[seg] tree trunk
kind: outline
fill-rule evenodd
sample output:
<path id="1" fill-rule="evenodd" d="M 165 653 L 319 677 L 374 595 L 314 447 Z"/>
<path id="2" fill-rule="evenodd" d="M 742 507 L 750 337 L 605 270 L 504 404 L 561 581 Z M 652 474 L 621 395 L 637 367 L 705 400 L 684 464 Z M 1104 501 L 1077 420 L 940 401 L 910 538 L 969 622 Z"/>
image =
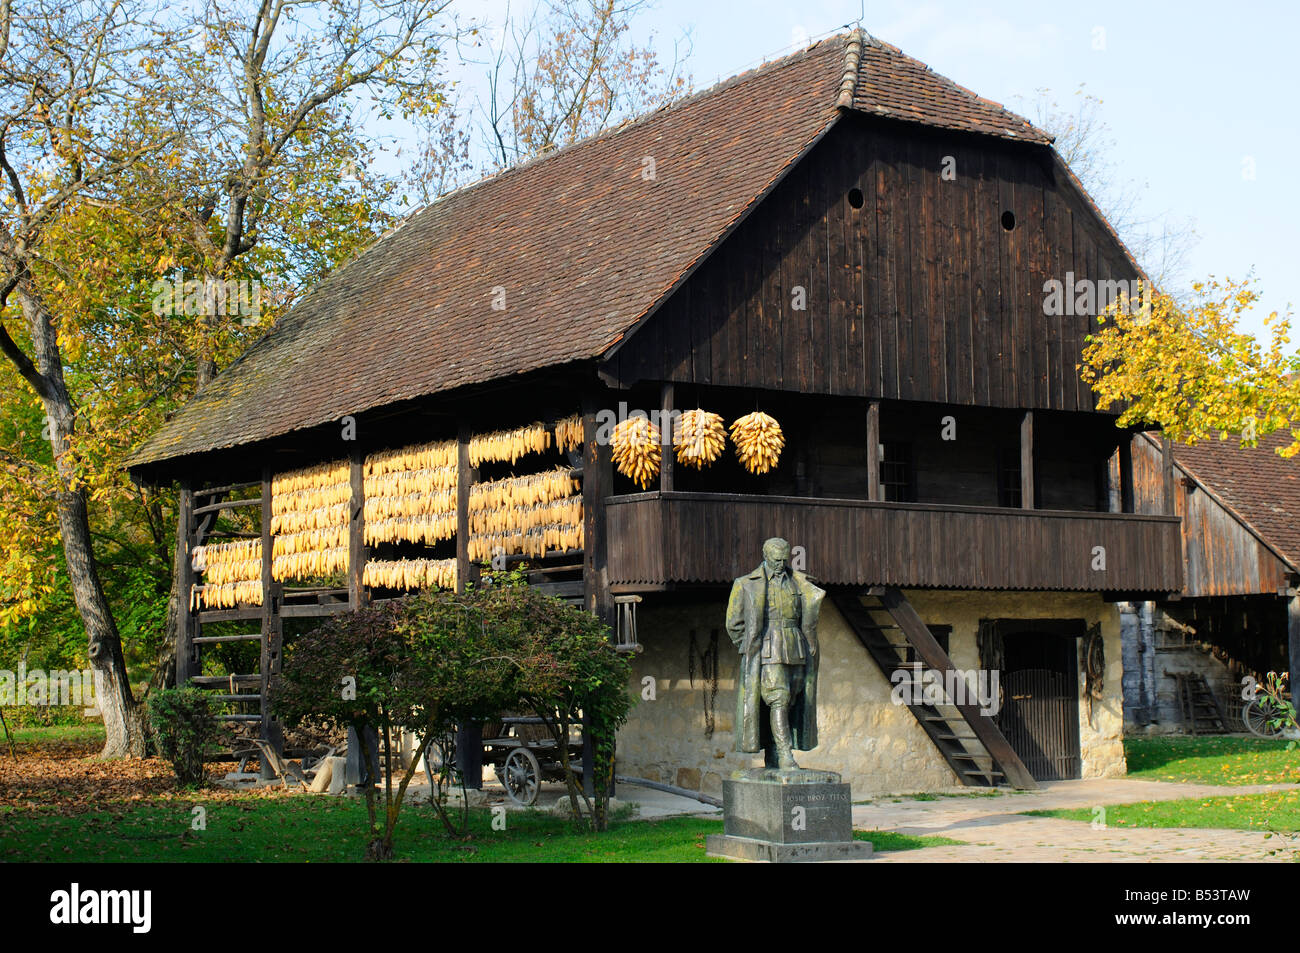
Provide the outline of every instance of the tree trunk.
<path id="1" fill-rule="evenodd" d="M 154 672 L 148 685 L 147 692 L 155 692 L 175 685 L 177 668 L 176 663 L 177 642 L 180 628 L 181 599 L 178 582 L 181 574 L 180 560 L 184 559 L 184 553 L 178 548 L 175 564 L 173 570 L 169 595 L 164 635 L 155 660 Z"/>
<path id="2" fill-rule="evenodd" d="M 94 675 L 96 697 L 106 730 L 105 759 L 145 755 L 143 722 L 128 681 L 120 638 L 94 559 L 86 493 L 78 478 L 68 452 L 75 426 L 75 413 L 63 374 L 63 363 L 53 318 L 36 297 L 23 289 L 19 296 L 33 344 L 36 367 L 43 379 L 40 394 L 46 414 L 58 481 L 57 510 L 65 559 L 75 603 L 87 632 L 89 661 Z"/>

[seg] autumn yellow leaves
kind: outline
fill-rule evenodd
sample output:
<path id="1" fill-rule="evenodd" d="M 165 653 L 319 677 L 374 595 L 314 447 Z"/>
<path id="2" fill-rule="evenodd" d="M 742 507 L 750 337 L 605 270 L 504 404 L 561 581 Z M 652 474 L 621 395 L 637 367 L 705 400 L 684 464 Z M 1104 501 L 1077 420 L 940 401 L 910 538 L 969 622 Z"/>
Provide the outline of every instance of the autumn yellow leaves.
<path id="1" fill-rule="evenodd" d="M 613 462 L 618 471 L 646 489 L 660 472 L 662 433 L 646 416 L 636 415 L 623 420 L 613 428 L 610 441 Z M 674 423 L 672 439 L 676 460 L 684 466 L 700 469 L 718 460 L 725 446 L 727 431 L 720 415 L 697 408 L 683 412 Z M 730 434 L 739 463 L 751 473 L 759 476 L 774 468 L 784 447 L 784 438 L 779 422 L 759 410 L 735 420 L 731 427 Z"/>

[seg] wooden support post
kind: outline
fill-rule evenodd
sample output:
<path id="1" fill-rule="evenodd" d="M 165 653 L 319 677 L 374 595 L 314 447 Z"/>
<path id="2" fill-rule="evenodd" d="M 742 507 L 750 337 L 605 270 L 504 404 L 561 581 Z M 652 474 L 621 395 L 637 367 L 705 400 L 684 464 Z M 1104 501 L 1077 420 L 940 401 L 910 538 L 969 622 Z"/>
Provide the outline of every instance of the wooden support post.
<path id="1" fill-rule="evenodd" d="M 368 595 L 363 582 L 365 566 L 368 558 L 368 551 L 364 541 L 365 524 L 364 511 L 364 458 L 359 449 L 353 449 L 350 461 L 350 511 L 348 543 L 349 556 L 348 571 L 349 604 L 353 612 L 367 605 Z"/>
<path id="2" fill-rule="evenodd" d="M 1173 443 L 1167 435 L 1162 434 L 1162 459 L 1163 511 L 1166 515 L 1177 515 L 1176 485 L 1174 475 Z"/>
<path id="3" fill-rule="evenodd" d="M 661 412 L 660 417 L 661 449 L 660 492 L 669 492 L 673 491 L 674 459 L 672 437 L 674 398 L 674 384 L 664 383 L 661 392 Z"/>
<path id="4" fill-rule="evenodd" d="M 1020 433 L 1021 465 L 1020 469 L 1021 485 L 1021 507 L 1027 509 L 1036 508 L 1035 492 L 1033 411 L 1026 411 L 1022 417 Z"/>
<path id="5" fill-rule="evenodd" d="M 1288 687 L 1291 691 L 1291 697 L 1294 702 L 1297 697 L 1295 689 L 1295 679 L 1300 676 L 1300 630 L 1300 593 L 1289 598 L 1287 609 L 1288 631 L 1288 650 L 1290 681 Z"/>
<path id="6" fill-rule="evenodd" d="M 612 483 L 612 461 L 608 444 L 601 444 L 597 439 L 597 400 L 594 394 L 584 397 L 582 409 L 583 418 L 584 462 L 582 488 L 584 531 L 583 575 L 585 604 L 602 622 L 613 627 L 615 623 L 612 600 L 608 592 L 605 529 L 604 500 Z"/>
<path id="7" fill-rule="evenodd" d="M 175 560 L 174 566 L 177 576 L 178 604 L 178 625 L 176 646 L 175 673 L 177 687 L 184 687 L 199 670 L 195 656 L 193 639 L 195 635 L 196 617 L 191 608 L 191 596 L 195 578 L 192 562 L 192 531 L 194 500 L 192 483 L 184 480 L 180 486 L 178 500 L 178 521 Z"/>
<path id="8" fill-rule="evenodd" d="M 279 752 L 283 751 L 283 740 L 279 722 L 272 714 L 270 700 L 270 686 L 272 677 L 281 671 L 282 619 L 280 613 L 281 585 L 273 580 L 273 537 L 271 533 L 272 515 L 272 474 L 270 468 L 264 468 L 261 485 L 260 518 L 260 533 L 262 554 L 261 581 L 262 600 L 261 625 L 260 694 L 261 736 Z M 264 778 L 274 777 L 270 765 L 263 763 L 261 773 Z"/>
<path id="9" fill-rule="evenodd" d="M 456 553 L 457 567 L 455 592 L 463 593 L 471 577 L 471 566 L 468 553 L 469 539 L 469 508 L 470 488 L 474 478 L 474 472 L 469 463 L 469 442 L 471 434 L 468 424 L 462 423 L 459 428 L 458 437 L 457 478 L 457 512 Z"/>
<path id="10" fill-rule="evenodd" d="M 463 776 L 466 788 L 476 790 L 482 789 L 483 754 L 482 731 L 482 721 L 468 721 L 457 726 L 455 742 L 455 754 L 456 766 Z"/>
<path id="11" fill-rule="evenodd" d="M 1119 472 L 1121 512 L 1128 513 L 1135 513 L 1134 480 L 1132 454 L 1133 433 L 1124 430 L 1124 438 L 1119 445 Z"/>
<path id="12" fill-rule="evenodd" d="M 880 476 L 880 403 L 877 399 L 868 402 L 866 422 L 867 468 L 867 500 L 877 501 L 882 499 Z"/>

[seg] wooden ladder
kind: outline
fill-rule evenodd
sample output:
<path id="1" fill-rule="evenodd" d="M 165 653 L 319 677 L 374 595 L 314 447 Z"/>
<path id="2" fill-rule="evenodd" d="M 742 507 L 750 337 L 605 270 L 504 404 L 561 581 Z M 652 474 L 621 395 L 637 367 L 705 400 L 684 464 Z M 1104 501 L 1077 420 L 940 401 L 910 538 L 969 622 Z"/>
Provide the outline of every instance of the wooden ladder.
<path id="1" fill-rule="evenodd" d="M 1198 673 L 1167 673 L 1177 680 L 1179 701 L 1185 727 L 1192 735 L 1219 734 L 1228 733 L 1226 716 L 1217 697 L 1210 688 L 1203 675 Z"/>
<path id="2" fill-rule="evenodd" d="M 933 671 L 942 680 L 954 667 L 949 657 L 901 591 L 893 587 L 875 587 L 865 590 L 832 589 L 828 595 L 891 685 L 899 683 L 897 673 L 902 673 L 904 680 L 916 684 Z M 1007 784 L 1022 790 L 1037 790 L 1037 783 L 990 716 L 982 714 L 978 705 L 953 703 L 945 693 L 943 702 L 928 704 L 917 692 L 907 707 L 963 785 L 990 787 Z"/>
<path id="3" fill-rule="evenodd" d="M 267 604 L 242 606 L 231 609 L 191 609 L 189 592 L 196 579 L 191 560 L 193 549 L 223 535 L 216 522 L 222 513 L 235 508 L 258 507 L 263 543 L 263 583 L 270 581 L 270 476 L 268 471 L 262 481 L 199 489 L 181 488 L 179 539 L 185 555 L 180 577 L 182 600 L 180 630 L 177 646 L 177 686 L 191 685 L 208 691 L 214 705 L 256 705 L 257 712 L 229 712 L 216 715 L 218 721 L 252 727 L 256 738 L 268 742 L 283 754 L 283 733 L 271 710 L 269 692 L 272 676 L 280 670 L 282 623 L 279 611 L 283 588 L 276 582 L 263 586 Z M 201 675 L 203 646 L 234 642 L 257 642 L 259 647 L 258 672 L 215 676 Z M 205 635 L 204 626 L 228 622 L 249 622 L 258 630 L 235 634 Z M 216 754 L 215 758 L 244 761 L 259 754 L 254 746 Z M 261 496 L 242 499 L 226 499 L 232 492 L 261 486 Z"/>

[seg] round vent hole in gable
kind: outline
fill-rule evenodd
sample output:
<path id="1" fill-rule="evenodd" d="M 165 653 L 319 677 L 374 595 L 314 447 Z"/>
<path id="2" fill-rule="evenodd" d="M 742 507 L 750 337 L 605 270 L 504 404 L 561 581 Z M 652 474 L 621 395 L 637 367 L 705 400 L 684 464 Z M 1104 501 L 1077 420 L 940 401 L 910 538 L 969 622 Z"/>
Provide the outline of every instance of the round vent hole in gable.
<path id="1" fill-rule="evenodd" d="M 855 209 L 861 209 L 865 201 L 864 194 L 861 189 L 853 188 L 848 193 L 848 200 L 850 205 Z"/>
<path id="2" fill-rule="evenodd" d="M 1014 229 L 1016 224 L 1016 219 L 1014 213 L 1009 210 L 1002 212 L 1001 219 L 1002 226 L 1005 230 L 1010 231 Z"/>

